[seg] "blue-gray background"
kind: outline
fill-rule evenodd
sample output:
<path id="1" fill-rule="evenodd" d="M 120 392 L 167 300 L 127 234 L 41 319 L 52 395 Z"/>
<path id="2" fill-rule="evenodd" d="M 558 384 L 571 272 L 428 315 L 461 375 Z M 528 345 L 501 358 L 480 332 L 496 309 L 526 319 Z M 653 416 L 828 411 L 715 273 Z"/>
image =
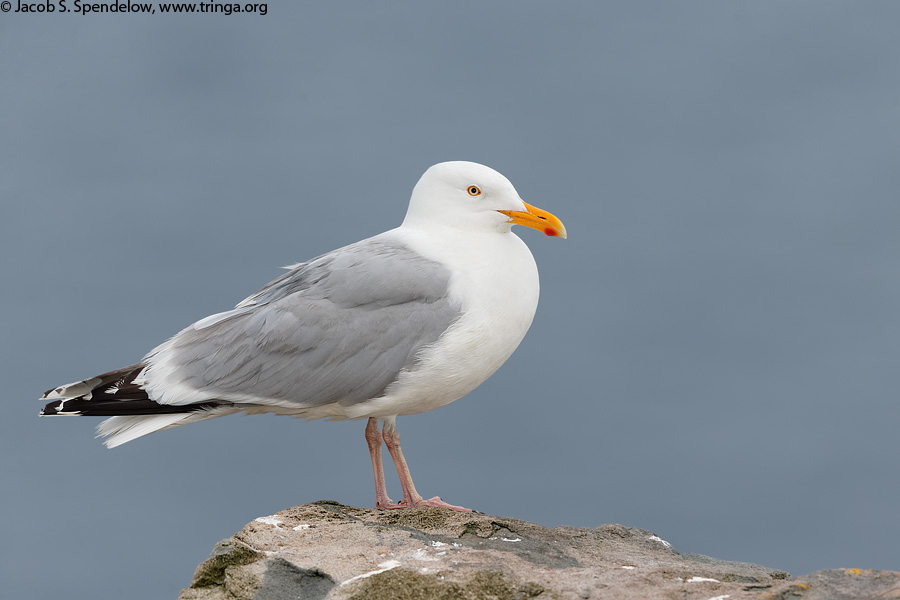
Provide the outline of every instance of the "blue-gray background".
<path id="1" fill-rule="evenodd" d="M 266 16 L 0 15 L 0 234 L 3 412 L 0 424 L 0 580 L 8 598 L 173 598 L 214 544 L 254 518 L 319 498 L 370 507 L 373 487 L 362 422 L 308 423 L 277 417 L 231 417 L 152 435 L 110 452 L 93 439 L 94 419 L 37 419 L 38 395 L 50 387 L 131 363 L 180 328 L 210 313 L 227 309 L 295 262 L 398 225 L 417 177 L 433 162 L 460 159 L 484 162 L 509 176 L 525 200 L 560 215 L 571 233 L 566 242 L 520 228 L 541 267 L 542 298 L 534 326 L 506 367 L 469 397 L 441 410 L 398 421 L 419 491 L 491 513 L 555 525 L 594 526 L 612 521 L 653 530 L 680 550 L 786 569 L 795 574 L 833 567 L 900 569 L 900 234 L 900 5 L 894 2 L 629 2 L 271 3 Z"/>

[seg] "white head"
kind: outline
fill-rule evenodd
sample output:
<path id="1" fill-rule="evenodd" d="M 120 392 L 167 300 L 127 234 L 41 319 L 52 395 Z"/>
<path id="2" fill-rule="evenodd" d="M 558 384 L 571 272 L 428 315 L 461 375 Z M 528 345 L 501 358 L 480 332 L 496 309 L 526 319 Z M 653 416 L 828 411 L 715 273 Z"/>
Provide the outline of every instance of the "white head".
<path id="1" fill-rule="evenodd" d="M 422 227 L 438 225 L 470 230 L 493 231 L 508 233 L 512 225 L 517 223 L 540 230 L 549 235 L 566 237 L 565 227 L 555 216 L 523 202 L 514 187 L 505 176 L 490 168 L 473 162 L 453 161 L 436 164 L 429 168 L 422 176 L 413 190 L 407 214 L 402 225 Z"/>

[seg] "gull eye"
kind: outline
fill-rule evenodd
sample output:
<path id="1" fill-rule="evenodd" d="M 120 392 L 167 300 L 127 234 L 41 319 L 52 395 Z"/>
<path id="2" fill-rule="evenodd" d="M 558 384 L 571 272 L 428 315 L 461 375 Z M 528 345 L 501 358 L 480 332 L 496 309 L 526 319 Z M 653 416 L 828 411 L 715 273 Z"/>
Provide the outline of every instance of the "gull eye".
<path id="1" fill-rule="evenodd" d="M 473 197 L 481 195 L 482 191 L 481 190 L 478 186 L 472 185 L 467 188 L 468 195 L 473 196 Z"/>

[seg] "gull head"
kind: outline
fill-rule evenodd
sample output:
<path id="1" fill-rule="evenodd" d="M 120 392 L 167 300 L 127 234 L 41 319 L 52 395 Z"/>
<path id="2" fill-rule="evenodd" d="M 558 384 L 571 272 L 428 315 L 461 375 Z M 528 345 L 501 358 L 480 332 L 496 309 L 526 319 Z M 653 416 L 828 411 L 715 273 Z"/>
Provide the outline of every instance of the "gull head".
<path id="1" fill-rule="evenodd" d="M 497 171 L 477 163 L 462 161 L 451 161 L 437 164 L 429 168 L 422 176 L 413 190 L 404 226 L 429 227 L 441 227 L 509 233 L 512 224 L 520 224 L 537 230 L 551 236 L 566 237 L 565 227 L 559 219 L 550 213 L 525 203 L 509 180 Z"/>

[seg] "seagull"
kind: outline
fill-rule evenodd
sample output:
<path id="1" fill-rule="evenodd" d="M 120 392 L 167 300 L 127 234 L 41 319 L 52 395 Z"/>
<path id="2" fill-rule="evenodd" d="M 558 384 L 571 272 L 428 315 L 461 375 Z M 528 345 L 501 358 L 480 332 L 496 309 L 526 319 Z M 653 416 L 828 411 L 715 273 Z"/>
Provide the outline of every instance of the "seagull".
<path id="1" fill-rule="evenodd" d="M 468 394 L 495 372 L 511 356 L 531 325 L 538 303 L 539 281 L 535 260 L 525 243 L 510 230 L 515 223 L 564 239 L 567 230 L 555 215 L 525 203 L 507 178 L 490 168 L 473 162 L 454 161 L 435 164 L 424 173 L 413 189 L 405 219 L 399 227 L 290 267 L 287 272 L 229 310 L 200 319 L 154 349 L 138 363 L 45 392 L 41 416 L 108 416 L 98 427 L 98 435 L 110 449 L 153 432 L 236 413 L 288 415 L 306 419 L 368 419 L 365 434 L 373 466 L 377 509 L 400 509 L 427 506 L 469 511 L 436 497 L 426 500 L 417 492 L 401 449 L 396 418 L 440 408 Z M 382 463 L 382 445 L 386 445 L 399 475 L 403 497 L 397 504 L 388 497 Z"/>

